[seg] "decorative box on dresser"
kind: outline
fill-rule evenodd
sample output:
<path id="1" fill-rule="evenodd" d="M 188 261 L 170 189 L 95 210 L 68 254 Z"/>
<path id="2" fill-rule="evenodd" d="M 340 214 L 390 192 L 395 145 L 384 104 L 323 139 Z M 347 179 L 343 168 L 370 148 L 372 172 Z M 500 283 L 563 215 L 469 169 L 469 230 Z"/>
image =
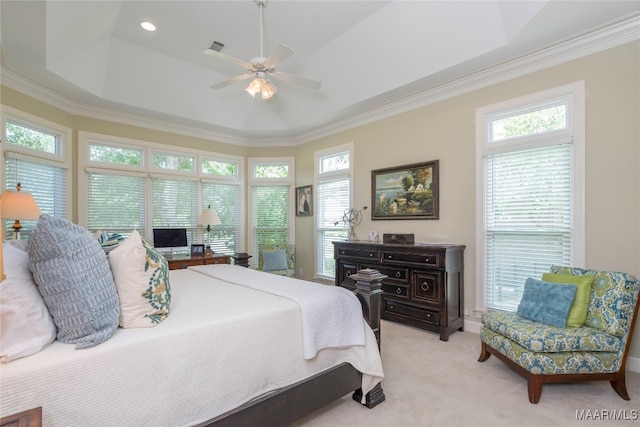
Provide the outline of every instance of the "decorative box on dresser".
<path id="1" fill-rule="evenodd" d="M 334 256 L 336 263 L 336 271 L 335 284 L 351 290 L 355 290 L 355 281 L 349 277 L 360 270 L 366 268 L 374 269 L 387 276 L 382 282 L 383 298 L 381 315 L 383 319 L 399 322 L 439 333 L 441 340 L 447 341 L 450 333 L 463 329 L 464 313 L 464 245 L 436 245 L 386 244 L 356 241 L 335 241 L 334 246 Z"/>
<path id="2" fill-rule="evenodd" d="M 215 255 L 210 257 L 200 256 L 169 256 L 165 258 L 167 258 L 168 266 L 170 270 L 181 269 L 185 269 L 191 266 L 215 264 L 230 264 L 230 255 Z"/>

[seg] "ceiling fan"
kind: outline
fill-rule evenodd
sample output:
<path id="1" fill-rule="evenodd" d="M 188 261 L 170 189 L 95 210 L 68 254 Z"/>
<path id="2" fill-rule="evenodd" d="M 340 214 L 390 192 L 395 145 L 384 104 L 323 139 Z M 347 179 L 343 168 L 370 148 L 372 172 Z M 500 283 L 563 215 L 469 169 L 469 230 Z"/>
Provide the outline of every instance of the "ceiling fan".
<path id="1" fill-rule="evenodd" d="M 277 88 L 268 78 L 273 78 L 297 84 L 312 89 L 320 89 L 321 83 L 292 74 L 283 72 L 275 71 L 275 67 L 294 53 L 293 49 L 285 45 L 281 44 L 267 57 L 263 57 L 263 9 L 267 2 L 266 1 L 256 0 L 257 5 L 260 7 L 260 56 L 252 58 L 247 62 L 237 58 L 219 52 L 220 46 L 219 42 L 213 42 L 211 46 L 203 51 L 204 54 L 220 59 L 239 66 L 246 69 L 247 73 L 232 78 L 210 86 L 213 89 L 218 89 L 255 77 L 248 87 L 245 90 L 254 97 L 259 93 L 262 99 L 269 99 L 277 92 Z"/>

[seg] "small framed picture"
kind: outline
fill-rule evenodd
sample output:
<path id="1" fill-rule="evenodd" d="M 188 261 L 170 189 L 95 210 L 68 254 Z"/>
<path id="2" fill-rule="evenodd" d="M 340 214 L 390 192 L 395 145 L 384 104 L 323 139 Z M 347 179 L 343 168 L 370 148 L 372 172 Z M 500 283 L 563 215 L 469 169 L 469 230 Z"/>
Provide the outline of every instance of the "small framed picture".
<path id="1" fill-rule="evenodd" d="M 296 216 L 313 216 L 313 204 L 312 185 L 307 185 L 309 186 L 296 187 L 297 203 Z"/>
<path id="2" fill-rule="evenodd" d="M 204 256 L 205 252 L 205 245 L 203 244 L 192 244 L 191 247 L 191 256 Z"/>

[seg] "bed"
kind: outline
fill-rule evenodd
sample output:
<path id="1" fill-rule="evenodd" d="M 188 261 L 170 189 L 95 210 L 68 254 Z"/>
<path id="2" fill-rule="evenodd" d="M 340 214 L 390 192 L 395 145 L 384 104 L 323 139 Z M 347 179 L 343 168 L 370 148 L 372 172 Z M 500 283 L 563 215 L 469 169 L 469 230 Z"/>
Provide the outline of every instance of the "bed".
<path id="1" fill-rule="evenodd" d="M 344 320 L 339 318 L 327 323 L 315 318 L 319 331 L 308 332 L 307 328 L 321 310 L 310 314 L 292 297 L 275 294 L 273 290 L 296 284 L 295 293 L 320 287 L 341 293 L 345 290 L 300 280 L 277 276 L 233 265 L 211 265 L 169 271 L 171 287 L 171 312 L 164 321 L 151 328 L 118 329 L 108 340 L 94 347 L 78 350 L 72 345 L 55 341 L 39 353 L 0 364 L 0 415 L 7 421 L 9 416 L 33 409 L 37 423 L 40 409 L 42 424 L 46 426 L 104 425 L 125 426 L 286 425 L 330 402 L 353 392 L 354 398 L 371 408 L 385 400 L 380 383 L 384 375 L 379 350 L 379 280 L 373 275 L 359 283 L 356 308 L 362 323 L 364 342 L 357 345 L 344 345 L 351 337 L 323 348 L 334 334 L 328 329 Z M 325 313 L 330 313 L 335 301 L 328 301 Z M 309 334 L 320 336 L 309 339 Z"/>

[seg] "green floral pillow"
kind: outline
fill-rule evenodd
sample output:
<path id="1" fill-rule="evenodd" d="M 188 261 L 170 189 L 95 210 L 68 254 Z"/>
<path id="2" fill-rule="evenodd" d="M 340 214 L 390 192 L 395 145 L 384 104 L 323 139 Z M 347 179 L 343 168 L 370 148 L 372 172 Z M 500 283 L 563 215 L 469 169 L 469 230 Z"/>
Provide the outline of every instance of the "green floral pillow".
<path id="1" fill-rule="evenodd" d="M 586 325 L 616 336 L 623 336 L 628 330 L 633 312 L 635 301 L 635 295 L 638 284 L 637 279 L 632 275 L 622 272 L 600 271 L 572 267 L 552 266 L 551 273 L 577 276 L 586 275 L 593 275 L 594 279 L 591 289 L 591 296 L 588 313 L 585 323 Z"/>
<path id="2" fill-rule="evenodd" d="M 137 328 L 152 327 L 163 321 L 169 315 L 171 298 L 168 269 L 168 265 L 166 259 L 141 237 L 137 231 L 133 230 L 130 236 L 111 251 L 108 258 L 120 299 L 120 326 L 124 328 Z"/>
<path id="3" fill-rule="evenodd" d="M 580 327 L 584 325 L 587 317 L 589 305 L 591 297 L 591 288 L 594 275 L 587 275 L 575 276 L 563 274 L 544 273 L 542 277 L 543 281 L 552 283 L 569 284 L 575 284 L 577 289 L 576 294 L 568 315 L 566 325 L 569 327 Z"/>

